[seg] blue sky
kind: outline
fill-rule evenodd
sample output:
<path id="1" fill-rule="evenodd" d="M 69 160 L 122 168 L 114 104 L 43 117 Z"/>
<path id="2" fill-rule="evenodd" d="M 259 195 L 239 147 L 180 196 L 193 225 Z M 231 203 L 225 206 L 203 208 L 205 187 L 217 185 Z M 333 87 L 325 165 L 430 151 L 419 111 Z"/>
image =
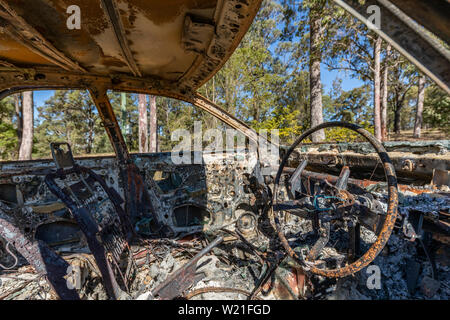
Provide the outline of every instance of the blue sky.
<path id="1" fill-rule="evenodd" d="M 52 90 L 41 90 L 43 91 L 37 90 L 39 91 L 34 91 L 33 97 L 34 99 L 34 103 L 36 107 L 41 106 L 43 105 L 45 101 L 53 95 L 54 91 Z"/>
<path id="2" fill-rule="evenodd" d="M 361 80 L 350 77 L 346 72 L 334 70 L 330 71 L 324 66 L 322 66 L 321 73 L 321 78 L 323 85 L 324 94 L 328 94 L 334 80 L 338 77 L 343 80 L 341 84 L 342 90 L 347 91 L 361 86 L 364 84 Z"/>

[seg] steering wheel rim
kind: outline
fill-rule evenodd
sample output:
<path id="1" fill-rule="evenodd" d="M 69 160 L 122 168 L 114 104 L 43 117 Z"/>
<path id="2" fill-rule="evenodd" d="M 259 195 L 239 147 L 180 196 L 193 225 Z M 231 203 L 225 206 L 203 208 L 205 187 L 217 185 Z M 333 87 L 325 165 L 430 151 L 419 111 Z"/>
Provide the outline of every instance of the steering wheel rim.
<path id="1" fill-rule="evenodd" d="M 383 145 L 370 133 L 358 125 L 344 122 L 326 122 L 308 130 L 301 135 L 290 147 L 283 158 L 278 170 L 274 183 L 274 189 L 272 195 L 272 205 L 268 213 L 271 225 L 275 229 L 282 244 L 289 256 L 302 266 L 308 269 L 311 273 L 331 278 L 339 278 L 348 276 L 357 272 L 370 264 L 382 250 L 386 244 L 393 230 L 397 216 L 398 196 L 397 180 L 394 167 Z M 290 156 L 297 146 L 306 138 L 316 131 L 332 127 L 343 127 L 360 134 L 374 147 L 383 165 L 388 186 L 388 206 L 384 222 L 375 242 L 371 246 L 361 257 L 352 263 L 341 268 L 333 269 L 320 269 L 313 265 L 308 265 L 290 246 L 280 227 L 280 220 L 273 209 L 273 205 L 276 203 L 279 183 L 284 168 Z"/>

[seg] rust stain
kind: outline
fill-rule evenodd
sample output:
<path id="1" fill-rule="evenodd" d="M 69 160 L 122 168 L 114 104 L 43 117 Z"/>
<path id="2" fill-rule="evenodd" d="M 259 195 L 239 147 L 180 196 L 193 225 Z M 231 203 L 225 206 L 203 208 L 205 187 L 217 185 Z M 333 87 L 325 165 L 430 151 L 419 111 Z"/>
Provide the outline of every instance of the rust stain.
<path id="1" fill-rule="evenodd" d="M 131 5 L 135 7 L 140 11 L 146 15 L 154 24 L 159 25 L 166 23 L 172 22 L 184 11 L 183 8 L 189 9 L 208 9 L 215 8 L 218 0 L 173 0 L 169 1 L 151 0 L 128 0 L 127 2 Z M 119 1 L 124 2 L 126 1 Z"/>
<path id="2" fill-rule="evenodd" d="M 101 63 L 106 66 L 121 67 L 125 67 L 128 65 L 122 61 L 116 58 L 109 56 L 105 56 L 101 58 Z"/>
<path id="3" fill-rule="evenodd" d="M 25 6 L 19 1 L 10 2 L 11 7 L 32 27 L 40 33 L 53 45 L 71 59 L 77 61 L 83 66 L 95 65 L 100 58 L 98 46 L 90 35 L 101 33 L 108 26 L 104 17 L 103 12 L 97 2 L 84 0 L 76 2 L 80 7 L 82 14 L 82 30 L 69 30 L 66 25 L 66 20 L 69 15 L 66 12 L 67 7 L 73 4 L 72 1 L 60 0 L 37 0 L 27 2 Z M 32 60 L 19 53 L 20 58 L 26 59 L 28 63 L 33 64 Z"/>
<path id="4" fill-rule="evenodd" d="M 102 33 L 109 27 L 108 22 L 99 1 L 85 0 L 78 0 L 76 3 L 80 8 L 82 15 L 82 29 L 87 29 L 91 35 L 98 35 Z M 53 7 L 60 12 L 65 13 L 68 6 L 75 4 L 70 0 L 45 0 L 53 4 Z"/>
<path id="5" fill-rule="evenodd" d="M 79 0 L 74 2 L 70 0 L 36 0 L 32 1 L 12 0 L 7 3 L 30 27 L 40 33 L 51 46 L 61 54 L 48 62 L 46 56 L 47 49 L 40 53 L 41 57 L 36 56 L 25 49 L 19 48 L 13 53 L 0 53 L 0 57 L 19 67 L 58 66 L 64 69 L 91 73 L 95 75 L 116 74 L 130 74 L 121 53 L 120 48 L 104 8 L 102 8 L 100 0 Z M 126 40 L 136 64 L 144 77 L 167 80 L 171 82 L 178 81 L 176 90 L 173 85 L 170 91 L 187 93 L 207 80 L 225 61 L 219 64 L 211 59 L 198 58 L 198 54 L 187 52 L 182 48 L 180 41 L 184 18 L 187 13 L 199 15 L 211 21 L 216 13 L 217 0 L 173 0 L 169 1 L 147 0 L 115 0 L 119 9 Z M 220 47 L 229 54 L 233 51 L 250 23 L 259 5 L 259 1 L 249 3 L 243 2 L 242 8 L 251 7 L 251 12 L 243 11 L 236 23 L 242 25 L 240 37 L 227 39 L 221 34 Z M 67 7 L 74 4 L 81 8 L 81 30 L 69 30 L 65 24 L 69 15 L 66 11 Z M 235 6 L 228 5 L 223 9 L 236 15 Z M 223 28 L 231 28 L 229 21 Z M 37 85 L 42 86 L 43 82 L 40 79 Z M 27 85 L 35 84 L 31 80 Z M 9 87 L 16 82 L 8 83 Z M 226 60 L 226 55 L 220 58 Z M 193 69 L 198 69 L 195 73 Z"/>
<path id="6" fill-rule="evenodd" d="M 9 61 L 15 64 L 32 64 L 47 65 L 51 65 L 50 62 L 39 55 L 36 54 L 26 47 L 15 41 L 5 34 L 0 34 L 0 54 L 1 58 Z"/>

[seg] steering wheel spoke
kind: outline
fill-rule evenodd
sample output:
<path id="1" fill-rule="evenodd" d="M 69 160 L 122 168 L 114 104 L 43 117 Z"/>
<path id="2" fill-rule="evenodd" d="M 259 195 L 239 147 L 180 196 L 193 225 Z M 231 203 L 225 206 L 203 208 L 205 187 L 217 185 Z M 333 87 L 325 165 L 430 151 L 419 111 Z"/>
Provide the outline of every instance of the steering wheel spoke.
<path id="1" fill-rule="evenodd" d="M 277 204 L 274 205 L 273 208 L 274 211 L 281 211 L 303 218 L 310 218 L 313 213 L 309 210 L 305 208 L 305 202 L 309 199 L 305 198 L 304 198 L 300 200 L 295 200 L 287 201 Z"/>
<path id="2" fill-rule="evenodd" d="M 350 170 L 348 166 L 344 166 L 341 171 L 338 179 L 335 186 L 338 190 L 347 190 L 349 175 L 350 177 Z"/>
<path id="3" fill-rule="evenodd" d="M 319 256 L 322 251 L 328 243 L 330 239 L 330 222 L 326 222 L 328 223 L 324 223 L 320 229 L 319 233 L 320 235 L 319 239 L 318 239 L 310 250 L 306 258 L 306 260 L 311 261 L 315 261 Z"/>
<path id="4" fill-rule="evenodd" d="M 347 252 L 348 257 L 348 261 L 351 263 L 355 261 L 359 257 L 360 253 L 360 230 L 361 224 L 360 226 L 359 222 L 350 221 L 346 224 L 349 230 L 349 234 L 348 253 Z"/>

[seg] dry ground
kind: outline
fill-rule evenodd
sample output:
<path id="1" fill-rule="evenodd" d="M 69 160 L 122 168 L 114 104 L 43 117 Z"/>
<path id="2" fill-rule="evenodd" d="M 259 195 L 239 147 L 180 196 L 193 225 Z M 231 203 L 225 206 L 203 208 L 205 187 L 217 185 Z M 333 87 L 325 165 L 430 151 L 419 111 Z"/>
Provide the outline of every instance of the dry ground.
<path id="1" fill-rule="evenodd" d="M 396 134 L 393 132 L 388 133 L 389 141 L 416 141 L 439 140 L 445 140 L 450 139 L 450 129 L 423 129 L 422 132 L 421 138 L 413 138 L 413 130 L 409 130 L 401 131 L 400 134 Z"/>

